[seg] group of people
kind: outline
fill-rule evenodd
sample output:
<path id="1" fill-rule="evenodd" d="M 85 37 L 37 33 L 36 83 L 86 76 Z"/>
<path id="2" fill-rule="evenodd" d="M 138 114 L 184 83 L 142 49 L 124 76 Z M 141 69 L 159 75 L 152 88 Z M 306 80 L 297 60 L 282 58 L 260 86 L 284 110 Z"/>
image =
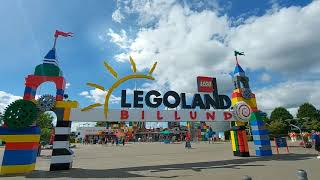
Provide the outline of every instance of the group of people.
<path id="1" fill-rule="evenodd" d="M 312 129 L 311 133 L 307 132 L 302 132 L 301 135 L 302 140 L 301 144 L 305 147 L 307 148 L 311 148 L 313 146 L 318 153 L 320 153 L 320 132 L 313 130 Z M 293 132 L 291 132 L 290 131 L 289 136 L 292 142 L 296 142 L 297 140 L 297 133 Z M 319 159 L 320 159 L 320 156 L 316 157 Z"/>
<path id="2" fill-rule="evenodd" d="M 104 138 L 102 137 L 97 137 L 89 139 L 88 137 L 85 138 L 80 140 L 82 144 L 103 144 L 107 145 L 109 143 L 113 145 L 115 144 L 116 145 L 122 144 L 124 146 L 126 142 L 125 138 L 123 137 L 119 137 L 113 136 L 115 137 L 109 137 L 105 136 Z"/>

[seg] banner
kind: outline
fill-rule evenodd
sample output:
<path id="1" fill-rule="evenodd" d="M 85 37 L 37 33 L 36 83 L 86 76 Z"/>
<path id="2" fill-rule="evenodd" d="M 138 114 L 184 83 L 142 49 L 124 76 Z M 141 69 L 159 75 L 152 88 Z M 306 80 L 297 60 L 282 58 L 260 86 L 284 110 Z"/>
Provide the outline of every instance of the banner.
<path id="1" fill-rule="evenodd" d="M 70 121 L 79 122 L 97 122 L 101 121 L 118 122 L 144 122 L 142 121 L 149 122 L 173 122 L 196 121 L 208 122 L 229 121 L 235 121 L 234 112 L 230 110 L 194 110 L 190 109 L 188 110 L 184 109 L 178 110 L 168 110 L 146 109 L 109 109 L 109 113 L 107 119 L 104 114 L 103 109 L 93 109 L 86 111 L 82 111 L 79 109 L 72 109 L 71 114 Z M 245 119 L 241 121 L 246 121 Z"/>

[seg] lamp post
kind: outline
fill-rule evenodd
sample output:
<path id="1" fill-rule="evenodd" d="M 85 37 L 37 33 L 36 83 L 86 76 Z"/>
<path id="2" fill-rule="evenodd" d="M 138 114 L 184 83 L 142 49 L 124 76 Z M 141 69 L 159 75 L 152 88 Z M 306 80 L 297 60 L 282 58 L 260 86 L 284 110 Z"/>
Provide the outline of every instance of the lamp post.
<path id="1" fill-rule="evenodd" d="M 297 128 L 299 130 L 301 139 L 302 139 L 303 146 L 305 147 L 305 143 L 303 139 L 302 131 L 300 127 L 296 125 L 292 124 L 291 123 L 292 120 L 298 121 L 300 119 L 298 118 L 293 118 L 291 119 L 286 119 L 285 121 L 289 123 L 289 127 L 290 126 Z M 305 118 L 300 118 L 306 120 L 310 119 L 310 117 L 309 117 L 303 117 Z"/>

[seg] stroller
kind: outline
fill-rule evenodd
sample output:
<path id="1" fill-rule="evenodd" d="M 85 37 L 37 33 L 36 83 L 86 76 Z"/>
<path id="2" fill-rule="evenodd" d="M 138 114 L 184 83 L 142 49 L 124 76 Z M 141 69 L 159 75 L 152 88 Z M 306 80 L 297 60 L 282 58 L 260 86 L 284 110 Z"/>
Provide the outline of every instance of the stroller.
<path id="1" fill-rule="evenodd" d="M 313 143 L 309 142 L 308 137 L 303 137 L 303 142 L 302 143 L 304 144 L 302 144 L 304 148 L 312 148 L 312 144 Z"/>

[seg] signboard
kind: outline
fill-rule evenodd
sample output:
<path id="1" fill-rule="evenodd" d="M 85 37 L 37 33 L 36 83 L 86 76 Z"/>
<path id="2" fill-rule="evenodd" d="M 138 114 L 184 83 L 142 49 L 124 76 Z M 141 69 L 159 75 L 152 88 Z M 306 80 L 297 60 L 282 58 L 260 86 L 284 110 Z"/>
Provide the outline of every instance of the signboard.
<path id="1" fill-rule="evenodd" d="M 96 103 L 80 110 L 76 109 L 72 109 L 71 116 L 71 121 L 86 122 L 108 121 L 111 122 L 121 121 L 128 122 L 137 122 L 141 121 L 152 122 L 168 122 L 205 121 L 233 121 L 238 120 L 245 121 L 249 121 L 251 111 L 249 106 L 245 103 L 236 105 L 234 109 L 230 111 L 231 104 L 231 100 L 227 95 L 219 94 L 215 77 L 209 77 L 199 76 L 197 79 L 199 92 L 206 92 L 204 93 L 194 93 L 192 97 L 188 97 L 191 101 L 187 101 L 186 93 L 172 91 L 162 92 L 155 90 L 146 91 L 134 90 L 131 98 L 128 98 L 127 90 L 122 90 L 120 103 L 121 109 L 108 109 L 108 101 L 111 94 L 107 94 L 105 99 L 104 110 L 100 109 L 96 109 L 94 108 L 103 105 L 99 103 Z M 126 80 L 126 78 L 114 84 L 110 89 L 113 89 Z M 90 83 L 93 87 L 104 89 L 100 86 Z M 161 109 L 180 109 L 178 110 L 158 110 Z"/>
<path id="2" fill-rule="evenodd" d="M 287 147 L 287 145 L 286 138 L 282 137 L 280 138 L 275 138 L 276 145 L 280 148 L 283 147 Z"/>
<path id="3" fill-rule="evenodd" d="M 277 138 L 274 138 L 275 146 L 276 146 L 277 154 L 279 154 L 279 148 L 281 148 L 285 147 L 288 154 L 289 152 L 289 148 L 288 150 L 287 142 L 285 137 L 281 137 Z"/>
<path id="4" fill-rule="evenodd" d="M 106 117 L 103 112 L 103 109 L 93 109 L 86 111 L 82 112 L 78 109 L 72 109 L 71 114 L 70 121 L 79 122 L 88 122 L 93 121 L 91 122 L 106 121 L 113 122 L 117 121 L 128 122 L 140 122 L 144 121 L 149 122 L 173 122 L 196 121 L 210 122 L 223 121 L 235 121 L 234 116 L 234 112 L 229 110 L 188 110 L 184 109 L 178 110 L 168 110 L 146 109 L 148 110 L 140 109 L 109 109 L 109 115 Z"/>

